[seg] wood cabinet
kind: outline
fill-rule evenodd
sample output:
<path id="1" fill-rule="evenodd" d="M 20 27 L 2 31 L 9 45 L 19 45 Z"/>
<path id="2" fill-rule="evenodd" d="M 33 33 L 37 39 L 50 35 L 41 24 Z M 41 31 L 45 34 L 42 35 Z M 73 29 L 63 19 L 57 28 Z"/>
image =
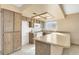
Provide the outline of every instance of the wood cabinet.
<path id="1" fill-rule="evenodd" d="M 4 10 L 6 9 L 1 9 L 1 18 L 2 16 L 1 21 L 2 19 L 1 23 L 2 21 L 1 28 L 3 29 L 2 32 L 2 36 L 3 34 L 2 39 L 2 50 L 3 54 L 9 54 L 17 50 L 21 49 L 21 14 L 13 12 L 14 11 Z"/>
<path id="2" fill-rule="evenodd" d="M 14 20 L 14 51 L 21 49 L 21 21 L 22 17 L 21 14 L 17 13 L 13 14 L 15 15 Z"/>
<path id="3" fill-rule="evenodd" d="M 4 33 L 4 44 L 3 49 L 4 47 L 3 53 L 5 54 L 9 54 L 13 52 L 13 33 Z"/>
<path id="4" fill-rule="evenodd" d="M 14 51 L 21 49 L 21 37 L 20 32 L 14 32 Z"/>
<path id="5" fill-rule="evenodd" d="M 29 43 L 32 44 L 34 43 L 34 38 L 33 40 L 34 36 L 33 33 L 29 32 Z"/>
<path id="6" fill-rule="evenodd" d="M 2 38 L 2 30 L 3 32 L 2 25 L 2 21 L 1 12 L 1 8 L 0 11 L 0 53 L 2 50 L 2 45 L 1 47 L 2 43 L 1 41 L 3 40 L 1 40 Z"/>
<path id="7" fill-rule="evenodd" d="M 21 29 L 21 17 L 22 19 L 21 14 L 15 13 L 15 17 L 13 18 L 15 18 L 14 23 L 14 31 L 20 31 Z"/>
<path id="8" fill-rule="evenodd" d="M 4 16 L 3 14 L 4 20 L 4 32 L 12 32 L 13 30 L 13 18 L 14 16 L 13 15 L 14 13 L 10 11 L 6 10 L 4 10 L 3 12 Z"/>
<path id="9" fill-rule="evenodd" d="M 36 40 L 35 43 L 35 48 L 36 46 L 35 50 L 35 54 L 38 55 L 49 55 L 50 53 L 50 44 L 45 44 L 47 43 L 41 42 Z"/>
<path id="10" fill-rule="evenodd" d="M 55 44 L 49 43 L 49 40 L 48 42 L 44 41 L 45 39 L 44 38 L 41 40 L 37 40 L 39 39 L 35 40 L 35 54 L 38 55 L 62 55 L 63 51 L 63 47 Z M 42 40 L 43 40 L 43 41 L 42 42 Z"/>
<path id="11" fill-rule="evenodd" d="M 2 14 L 3 18 L 2 21 L 3 19 L 3 41 L 2 39 L 3 43 L 3 54 L 9 54 L 13 52 L 13 21 L 14 13 L 13 12 L 8 10 L 2 9 L 2 12 L 3 16 Z"/>
<path id="12" fill-rule="evenodd" d="M 32 27 L 33 26 L 32 22 L 29 22 L 29 27 Z"/>

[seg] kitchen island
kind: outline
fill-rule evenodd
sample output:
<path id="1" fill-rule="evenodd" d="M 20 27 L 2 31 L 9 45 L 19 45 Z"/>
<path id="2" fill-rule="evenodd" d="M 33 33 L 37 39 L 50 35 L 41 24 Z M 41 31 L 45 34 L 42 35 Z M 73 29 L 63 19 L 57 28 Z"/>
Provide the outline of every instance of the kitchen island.
<path id="1" fill-rule="evenodd" d="M 36 55 L 61 55 L 63 52 L 63 48 L 69 48 L 70 46 L 70 35 L 67 33 L 63 33 L 65 34 L 61 33 L 54 32 L 50 34 L 48 34 L 42 37 L 38 37 L 34 38 L 35 42 L 35 47 Z"/>

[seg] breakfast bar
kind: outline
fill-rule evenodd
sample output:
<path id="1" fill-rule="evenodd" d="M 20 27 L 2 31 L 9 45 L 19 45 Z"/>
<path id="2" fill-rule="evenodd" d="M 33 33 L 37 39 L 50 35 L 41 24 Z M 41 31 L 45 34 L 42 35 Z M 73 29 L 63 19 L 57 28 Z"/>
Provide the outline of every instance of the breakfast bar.
<path id="1" fill-rule="evenodd" d="M 35 48 L 36 46 L 35 50 L 36 48 L 35 52 L 36 50 L 35 54 L 38 55 L 59 55 L 63 54 L 63 48 L 69 48 L 70 46 L 70 35 L 67 33 L 60 33 L 54 32 L 50 34 L 48 34 L 42 37 L 38 37 L 34 38 L 35 42 Z"/>

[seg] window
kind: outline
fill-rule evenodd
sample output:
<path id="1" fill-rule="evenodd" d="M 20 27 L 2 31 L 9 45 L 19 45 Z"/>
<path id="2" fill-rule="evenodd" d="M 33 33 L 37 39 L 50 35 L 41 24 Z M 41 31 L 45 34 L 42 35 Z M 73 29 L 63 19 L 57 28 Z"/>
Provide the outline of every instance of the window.
<path id="1" fill-rule="evenodd" d="M 46 21 L 45 24 L 45 30 L 57 30 L 57 22 L 55 21 Z"/>

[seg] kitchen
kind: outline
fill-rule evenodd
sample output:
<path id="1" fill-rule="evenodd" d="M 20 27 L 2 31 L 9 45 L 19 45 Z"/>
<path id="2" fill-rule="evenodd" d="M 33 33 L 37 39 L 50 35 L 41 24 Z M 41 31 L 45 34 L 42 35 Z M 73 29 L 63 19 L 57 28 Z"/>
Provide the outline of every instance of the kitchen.
<path id="1" fill-rule="evenodd" d="M 79 9 L 78 11 L 79 5 L 77 4 L 78 5 L 73 4 L 69 5 L 70 4 L 19 4 L 21 5 L 17 4 L 10 4 L 10 5 L 8 4 L 4 5 L 6 4 L 1 4 L 0 7 L 0 25 L 1 23 L 0 28 L 0 43 L 1 41 L 0 47 L 1 45 L 0 50 L 2 55 L 8 55 L 6 54 L 13 55 L 66 55 L 79 54 L 79 49 L 78 51 L 79 45 L 78 47 L 79 43 L 78 44 L 79 40 L 79 35 L 78 37 L 79 31 L 78 32 L 79 27 L 78 25 L 79 25 L 78 21 L 79 17 Z"/>

